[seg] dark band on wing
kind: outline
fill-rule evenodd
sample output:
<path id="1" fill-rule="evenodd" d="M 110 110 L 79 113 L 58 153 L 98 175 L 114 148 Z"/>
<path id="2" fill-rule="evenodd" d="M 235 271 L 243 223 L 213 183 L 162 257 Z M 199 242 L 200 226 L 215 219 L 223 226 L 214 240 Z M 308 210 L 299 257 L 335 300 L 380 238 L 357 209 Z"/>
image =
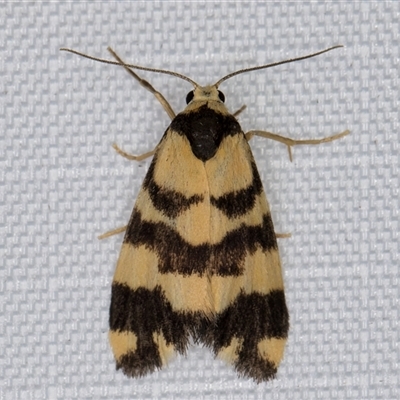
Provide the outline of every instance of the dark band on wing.
<path id="1" fill-rule="evenodd" d="M 276 373 L 277 369 L 274 363 L 262 358 L 258 351 L 258 343 L 264 339 L 273 338 L 283 339 L 287 338 L 289 326 L 289 317 L 283 290 L 275 290 L 265 295 L 259 293 L 239 294 L 233 303 L 217 316 L 213 324 L 204 325 L 199 332 L 199 340 L 213 348 L 216 355 L 221 349 L 230 345 L 233 338 L 237 339 L 242 343 L 235 362 L 235 367 L 240 374 L 254 379 L 259 382 L 272 379 Z"/>
<path id="2" fill-rule="evenodd" d="M 147 173 L 143 186 L 148 192 L 154 207 L 160 212 L 170 218 L 175 218 L 193 205 L 203 201 L 204 197 L 201 195 L 194 195 L 190 197 L 187 197 L 180 193 L 173 190 L 166 189 L 159 185 L 154 180 L 154 170 L 157 160 L 158 159 L 154 158 Z"/>
<path id="3" fill-rule="evenodd" d="M 267 359 L 263 359 L 258 352 L 257 343 L 253 343 L 250 345 L 244 343 L 242 348 L 238 355 L 238 359 L 234 362 L 234 366 L 237 371 L 239 375 L 252 378 L 258 383 L 263 381 L 267 381 L 272 379 L 276 376 L 277 370 L 277 366 L 272 362 Z"/>
<path id="4" fill-rule="evenodd" d="M 217 208 L 229 218 L 235 218 L 243 215 L 252 210 L 256 202 L 256 198 L 262 191 L 262 184 L 255 164 L 253 160 L 252 165 L 252 169 L 253 181 L 247 188 L 225 194 L 217 198 L 211 196 L 211 204 Z"/>
<path id="5" fill-rule="evenodd" d="M 213 245 L 205 243 L 200 245 L 192 245 L 183 239 L 179 232 L 160 222 L 149 222 L 141 218 L 141 212 L 135 208 L 123 242 L 136 246 L 144 245 L 158 255 L 159 269 L 160 273 L 177 273 L 187 276 L 195 273 L 200 275 L 206 273 L 222 276 L 238 276 L 243 274 L 245 258 L 247 253 L 252 254 L 260 247 L 263 251 L 277 250 L 277 242 L 270 213 L 263 216 L 263 224 L 255 226 L 248 226 L 243 224 L 239 227 L 227 233 L 225 237 L 218 243 Z"/>
<path id="6" fill-rule="evenodd" d="M 274 290 L 267 294 L 263 294 L 255 292 L 248 294 L 242 292 L 236 298 L 233 303 L 217 316 L 213 330 L 213 342 L 215 351 L 219 351 L 220 349 L 229 345 L 233 337 L 241 338 L 249 342 L 253 341 L 256 343 L 265 338 L 286 338 L 289 326 L 289 318 L 283 290 Z M 251 314 L 252 318 L 244 318 L 244 316 Z"/>
<path id="7" fill-rule="evenodd" d="M 160 287 L 151 290 L 141 287 L 135 290 L 131 289 L 127 285 L 114 282 L 112 286 L 109 326 L 111 331 L 135 333 L 137 340 L 136 351 L 129 351 L 117 360 L 117 369 L 121 368 L 126 375 L 133 377 L 142 376 L 161 367 L 162 363 L 157 345 L 153 338 L 153 333 L 162 333 L 168 345 L 173 345 L 175 350 L 180 353 L 185 353 L 190 335 L 194 335 L 200 325 L 206 327 L 205 317 L 198 313 L 182 313 L 173 311 L 171 305 L 165 297 Z"/>

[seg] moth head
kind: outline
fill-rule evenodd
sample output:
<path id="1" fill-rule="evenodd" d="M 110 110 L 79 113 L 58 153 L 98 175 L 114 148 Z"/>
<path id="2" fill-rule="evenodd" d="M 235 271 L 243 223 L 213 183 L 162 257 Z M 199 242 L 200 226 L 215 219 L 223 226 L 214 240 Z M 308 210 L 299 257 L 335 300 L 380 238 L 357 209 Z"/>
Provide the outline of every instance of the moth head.
<path id="1" fill-rule="evenodd" d="M 216 101 L 221 103 L 225 103 L 225 97 L 223 93 L 215 86 L 204 86 L 206 87 L 197 86 L 191 91 L 186 95 L 186 100 L 187 105 L 193 101 L 199 101 L 203 100 L 210 101 Z"/>

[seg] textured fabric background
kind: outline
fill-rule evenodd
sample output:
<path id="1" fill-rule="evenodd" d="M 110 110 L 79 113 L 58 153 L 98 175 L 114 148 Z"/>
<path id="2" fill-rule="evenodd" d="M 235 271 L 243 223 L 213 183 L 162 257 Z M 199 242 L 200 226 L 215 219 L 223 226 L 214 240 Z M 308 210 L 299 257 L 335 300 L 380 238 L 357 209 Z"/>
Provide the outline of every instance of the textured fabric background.
<path id="1" fill-rule="evenodd" d="M 6 399 L 367 399 L 400 399 L 399 266 L 399 61 L 400 6 L 398 2 L 198 2 L 164 2 L 75 3 L 42 3 L 3 2 L 0 6 L 0 218 L 1 222 L 0 295 L 0 399 Z M 179 71 L 202 83 L 210 83 L 233 70 L 308 54 L 336 44 L 346 47 L 313 59 L 236 77 L 220 86 L 232 111 L 244 104 L 248 107 L 239 118 L 244 130 L 265 129 L 294 138 L 324 137 L 350 128 L 351 136 L 336 142 L 294 149 L 294 162 L 290 164 L 285 146 L 257 137 L 251 143 L 271 206 L 277 232 L 291 232 L 292 238 L 279 240 L 291 323 L 288 346 L 276 380 L 258 385 L 251 380 L 239 379 L 231 367 L 213 358 L 207 349 L 193 346 L 186 357 L 178 357 L 164 370 L 134 381 L 116 370 L 107 339 L 110 286 L 123 235 L 99 241 L 97 235 L 126 224 L 150 160 L 132 163 L 117 155 L 110 146 L 116 141 L 125 151 L 138 154 L 154 148 L 169 123 L 168 117 L 152 95 L 139 86 L 122 68 L 97 63 L 57 50 L 64 45 L 94 56 L 110 58 L 106 46 L 112 46 L 127 62 Z M 182 80 L 158 74 L 142 73 L 170 102 L 176 111 L 183 109 L 190 86 Z"/>

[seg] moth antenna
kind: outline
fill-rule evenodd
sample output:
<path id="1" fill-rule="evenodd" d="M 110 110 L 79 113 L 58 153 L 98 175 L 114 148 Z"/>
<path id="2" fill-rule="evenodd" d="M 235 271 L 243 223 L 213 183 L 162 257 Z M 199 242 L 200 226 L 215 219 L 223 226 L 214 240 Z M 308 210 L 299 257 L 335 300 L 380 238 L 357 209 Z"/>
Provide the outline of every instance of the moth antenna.
<path id="1" fill-rule="evenodd" d="M 322 54 L 330 51 L 334 49 L 343 47 L 343 45 L 337 45 L 327 49 L 311 54 L 304 56 L 286 60 L 273 63 L 260 66 L 243 69 L 233 72 L 225 76 L 218 81 L 214 86 L 218 88 L 221 83 L 237 75 L 247 72 L 274 67 L 280 65 L 303 60 L 311 58 Z"/>
<path id="2" fill-rule="evenodd" d="M 60 48 L 60 51 L 64 51 L 72 53 L 80 56 L 86 58 L 96 61 L 108 64 L 123 66 L 139 70 L 154 72 L 170 75 L 180 78 L 192 84 L 195 88 L 199 86 L 197 83 L 188 77 L 173 71 L 166 70 L 147 67 L 139 66 L 140 65 L 127 64 L 100 58 L 90 56 L 84 53 L 79 52 L 75 50 L 67 48 Z M 111 53 L 113 51 L 109 46 L 108 49 Z"/>

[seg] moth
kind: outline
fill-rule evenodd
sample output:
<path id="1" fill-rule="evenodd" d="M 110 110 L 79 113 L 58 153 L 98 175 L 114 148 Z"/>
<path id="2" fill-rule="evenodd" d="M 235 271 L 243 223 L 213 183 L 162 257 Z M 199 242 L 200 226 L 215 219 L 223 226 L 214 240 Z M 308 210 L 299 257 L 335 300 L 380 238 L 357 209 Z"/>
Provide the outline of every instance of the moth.
<path id="1" fill-rule="evenodd" d="M 283 355 L 289 327 L 289 317 L 285 297 L 278 246 L 269 206 L 248 141 L 255 135 L 279 141 L 287 146 L 291 158 L 291 146 L 333 141 L 347 135 L 348 131 L 319 140 L 293 140 L 268 132 L 256 130 L 244 133 L 236 118 L 240 110 L 232 115 L 224 105 L 225 97 L 218 87 L 225 81 L 239 74 L 317 56 L 340 46 L 336 46 L 311 55 L 233 72 L 209 86 L 201 86 L 191 79 L 178 73 L 126 64 L 109 48 L 116 61 L 101 60 L 69 49 L 61 49 L 92 59 L 122 66 L 143 86 L 155 95 L 172 120 L 154 151 L 138 156 L 129 155 L 114 145 L 118 153 L 132 161 L 154 156 L 137 199 L 128 226 L 106 233 L 103 238 L 126 230 L 112 285 L 109 338 L 117 365 L 128 377 L 140 377 L 163 367 L 177 353 L 185 353 L 191 339 L 210 348 L 215 355 L 225 360 L 234 367 L 240 376 L 253 378 L 256 382 L 267 381 L 275 376 Z M 132 69 L 159 72 L 181 78 L 194 86 L 186 98 L 187 107 L 176 115 L 167 101 L 151 84 L 137 75 Z"/>

